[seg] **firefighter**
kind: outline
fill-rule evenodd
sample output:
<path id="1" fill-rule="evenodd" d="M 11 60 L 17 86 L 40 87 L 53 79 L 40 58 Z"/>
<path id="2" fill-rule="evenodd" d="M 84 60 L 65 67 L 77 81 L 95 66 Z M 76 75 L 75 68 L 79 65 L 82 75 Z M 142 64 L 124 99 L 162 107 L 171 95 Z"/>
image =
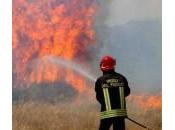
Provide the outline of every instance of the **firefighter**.
<path id="1" fill-rule="evenodd" d="M 115 69 L 116 61 L 113 57 L 109 56 L 104 56 L 101 61 L 100 66 L 102 73 L 103 71 L 103 76 L 99 77 L 96 82 L 95 85 L 96 98 L 97 100 L 101 105 L 100 120 L 101 118 L 100 123 L 99 130 L 109 130 L 111 125 L 113 125 L 113 130 L 125 130 L 125 120 L 124 120 L 127 116 L 126 104 L 125 97 L 127 97 L 130 93 L 130 89 L 126 78 L 120 74 L 115 72 Z"/>

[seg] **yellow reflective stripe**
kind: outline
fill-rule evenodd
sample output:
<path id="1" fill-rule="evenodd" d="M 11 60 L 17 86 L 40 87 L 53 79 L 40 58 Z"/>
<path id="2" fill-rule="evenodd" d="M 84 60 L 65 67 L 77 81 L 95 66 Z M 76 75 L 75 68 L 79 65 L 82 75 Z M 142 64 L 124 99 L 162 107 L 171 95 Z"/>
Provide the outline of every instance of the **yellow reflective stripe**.
<path id="1" fill-rule="evenodd" d="M 111 105 L 110 101 L 109 92 L 108 88 L 106 88 L 107 99 L 108 103 L 108 107 L 109 109 L 107 110 L 111 110 Z"/>
<path id="2" fill-rule="evenodd" d="M 120 99 L 121 109 L 124 109 L 124 88 L 123 87 L 119 87 L 119 92 L 120 90 L 119 94 L 120 92 Z"/>
<path id="3" fill-rule="evenodd" d="M 107 97 L 106 90 L 105 89 L 107 88 L 103 88 L 103 93 L 105 102 L 106 110 L 109 110 L 107 102 Z"/>
<path id="4" fill-rule="evenodd" d="M 111 110 L 111 106 L 109 94 L 108 88 L 103 88 L 104 99 L 105 99 L 106 110 Z"/>
<path id="5" fill-rule="evenodd" d="M 123 113 L 121 112 L 126 112 L 126 109 L 116 109 L 112 110 L 106 111 L 101 112 L 101 114 L 112 113 L 116 112 L 114 113 L 121 113 L 119 112 Z"/>
<path id="6" fill-rule="evenodd" d="M 100 119 L 102 119 L 114 117 L 118 117 L 127 116 L 125 115 L 121 114 L 123 115 L 110 114 L 111 115 L 101 116 L 100 115 Z"/>
<path id="7" fill-rule="evenodd" d="M 122 116 L 126 116 L 127 113 L 125 112 L 121 113 L 114 113 L 102 114 L 99 116 L 104 117 L 105 117 L 109 115 Z"/>
<path id="8" fill-rule="evenodd" d="M 126 109 L 113 109 L 115 110 L 105 111 L 101 112 L 100 114 L 100 118 L 103 119 L 112 117 L 123 116 L 127 116 L 127 113 Z"/>

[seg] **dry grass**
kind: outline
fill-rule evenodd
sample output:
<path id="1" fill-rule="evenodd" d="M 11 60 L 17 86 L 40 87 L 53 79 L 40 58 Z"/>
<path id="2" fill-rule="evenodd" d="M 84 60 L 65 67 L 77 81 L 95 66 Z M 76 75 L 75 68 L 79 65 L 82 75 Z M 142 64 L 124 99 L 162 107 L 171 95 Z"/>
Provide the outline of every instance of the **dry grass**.
<path id="1" fill-rule="evenodd" d="M 62 104 L 57 104 L 35 103 L 31 103 L 27 102 L 29 103 L 17 104 L 13 104 L 13 130 L 97 130 L 98 128 L 99 123 L 99 119 L 98 106 L 94 105 L 86 105 L 88 104 L 80 105 L 82 104 L 76 105 L 78 104 L 74 105 L 68 103 Z M 134 110 L 133 111 L 129 111 L 131 117 L 133 117 L 141 123 L 148 125 L 155 130 L 161 130 L 161 110 L 155 110 L 147 112 L 138 111 Z M 126 121 L 127 126 L 127 130 L 141 130 L 143 129 L 139 127 L 132 123 L 128 121 Z"/>

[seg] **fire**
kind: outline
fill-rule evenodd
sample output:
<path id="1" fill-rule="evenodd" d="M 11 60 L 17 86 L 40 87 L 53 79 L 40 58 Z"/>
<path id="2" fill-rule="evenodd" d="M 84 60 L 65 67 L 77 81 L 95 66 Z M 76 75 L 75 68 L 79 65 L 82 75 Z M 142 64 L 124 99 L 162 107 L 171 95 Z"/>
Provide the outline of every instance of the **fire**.
<path id="1" fill-rule="evenodd" d="M 88 48 L 90 45 L 94 45 L 96 40 L 95 36 L 95 32 L 93 28 L 94 21 L 94 17 L 96 12 L 97 4 L 95 0 L 49 0 L 45 1 L 31 0 L 14 0 L 13 3 L 13 72 L 15 79 L 14 85 L 15 84 L 29 85 L 33 83 L 52 82 L 63 80 L 72 85 L 77 91 L 81 92 L 85 88 L 86 82 L 84 78 L 76 73 L 70 69 L 59 67 L 52 63 L 46 62 L 41 59 L 45 56 L 51 56 L 60 57 L 68 61 L 76 61 L 79 63 L 87 64 L 89 57 Z M 43 61 L 39 64 L 35 62 L 39 60 Z"/>
<path id="2" fill-rule="evenodd" d="M 131 102 L 137 106 L 137 107 L 142 109 L 143 110 L 148 111 L 146 110 L 156 109 L 161 110 L 162 106 L 162 96 L 160 95 L 148 95 L 140 94 L 138 95 L 131 95 L 128 99 L 129 102 Z"/>

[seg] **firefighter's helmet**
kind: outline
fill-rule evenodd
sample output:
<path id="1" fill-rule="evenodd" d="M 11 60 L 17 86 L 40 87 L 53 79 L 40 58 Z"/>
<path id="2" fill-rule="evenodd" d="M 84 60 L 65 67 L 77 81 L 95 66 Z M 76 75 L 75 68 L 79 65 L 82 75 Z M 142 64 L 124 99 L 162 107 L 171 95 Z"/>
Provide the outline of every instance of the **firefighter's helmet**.
<path id="1" fill-rule="evenodd" d="M 104 72 L 105 71 L 109 71 L 115 69 L 116 61 L 112 56 L 105 56 L 101 59 L 100 66 L 101 70 Z"/>

